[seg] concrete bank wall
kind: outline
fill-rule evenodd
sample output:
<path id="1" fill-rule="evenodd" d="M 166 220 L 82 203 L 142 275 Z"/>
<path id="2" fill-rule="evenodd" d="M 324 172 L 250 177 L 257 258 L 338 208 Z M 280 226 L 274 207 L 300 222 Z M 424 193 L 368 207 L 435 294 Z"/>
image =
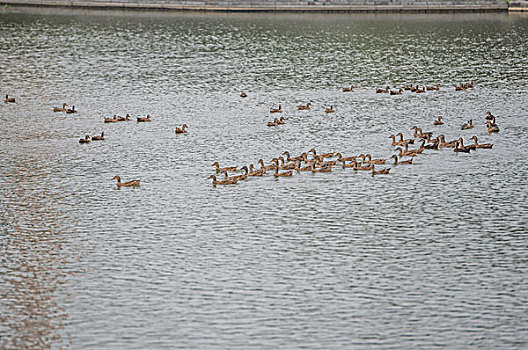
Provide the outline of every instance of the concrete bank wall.
<path id="1" fill-rule="evenodd" d="M 295 12 L 374 12 L 378 11 L 393 12 L 412 12 L 473 11 L 477 12 L 490 11 L 508 11 L 508 6 L 504 0 L 453 0 L 449 1 L 429 0 L 0 0 L 0 4 L 24 6 L 52 6 L 79 8 L 89 8 L 148 9 L 171 10 L 220 11 L 272 11 Z"/>

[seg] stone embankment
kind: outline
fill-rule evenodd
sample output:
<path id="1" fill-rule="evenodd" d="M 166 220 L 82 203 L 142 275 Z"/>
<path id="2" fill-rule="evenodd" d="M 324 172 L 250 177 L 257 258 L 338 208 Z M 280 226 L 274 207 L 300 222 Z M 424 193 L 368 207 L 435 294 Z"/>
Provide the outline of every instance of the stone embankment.
<path id="1" fill-rule="evenodd" d="M 434 0 L 430 1 L 426 0 L 0 0 L 0 4 L 14 6 L 36 6 L 107 9 L 148 9 L 171 10 L 218 11 L 258 12 L 260 11 L 277 12 L 465 12 L 508 11 L 508 4 L 503 0 L 456 0 L 446 1 Z M 523 1 L 517 1 L 514 3 L 523 3 Z"/>

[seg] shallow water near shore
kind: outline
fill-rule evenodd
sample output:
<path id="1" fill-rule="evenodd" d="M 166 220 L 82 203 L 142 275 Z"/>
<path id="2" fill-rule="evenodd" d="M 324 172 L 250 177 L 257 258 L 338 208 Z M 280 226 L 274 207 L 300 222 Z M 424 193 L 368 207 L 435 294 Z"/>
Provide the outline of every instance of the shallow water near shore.
<path id="1" fill-rule="evenodd" d="M 528 17 L 503 14 L 377 15 L 224 14 L 25 9 L 0 14 L 0 94 L 16 97 L 17 103 L 0 105 L 0 348 L 126 348 L 333 349 L 526 348 L 528 341 L 527 227 L 528 223 L 527 151 L 528 79 L 526 72 Z M 424 151 L 411 166 L 393 166 L 389 175 L 377 176 L 336 166 L 330 174 L 295 173 L 292 178 L 250 178 L 233 186 L 211 186 L 214 160 L 224 166 L 266 162 L 288 150 L 294 156 L 315 148 L 319 153 L 340 152 L 345 156 L 370 152 L 374 158 L 389 158 L 394 152 L 388 135 L 403 132 L 409 138 L 415 125 L 449 140 L 477 135 L 481 143 L 494 143 L 493 148 L 457 155 L 449 149 Z M 374 93 L 376 88 L 411 84 L 440 85 L 440 91 L 395 96 Z M 269 128 L 265 124 L 275 117 L 268 110 L 281 104 L 287 124 Z M 501 132 L 489 135 L 485 125 L 486 110 L 496 115 Z M 140 189 L 117 188 L 113 176 L 127 180 L 141 178 Z M 134 121 L 103 124 L 103 116 L 132 114 Z M 106 140 L 80 146 L 78 138 L 104 132 Z M 77 114 L 53 113 L 64 102 L 76 106 Z M 456 92 L 453 85 L 474 80 L 475 88 Z M 175 135 L 174 127 L 189 124 L 188 134 Z M 152 115 L 151 123 L 135 123 L 135 116 Z M 475 129 L 460 131 L 460 125 L 472 118 Z M 313 103 L 311 111 L 297 111 L 297 104 Z M 445 126 L 432 126 L 438 115 L 444 116 Z M 357 88 L 349 94 L 340 90 L 353 84 Z M 332 104 L 337 113 L 323 113 Z"/>

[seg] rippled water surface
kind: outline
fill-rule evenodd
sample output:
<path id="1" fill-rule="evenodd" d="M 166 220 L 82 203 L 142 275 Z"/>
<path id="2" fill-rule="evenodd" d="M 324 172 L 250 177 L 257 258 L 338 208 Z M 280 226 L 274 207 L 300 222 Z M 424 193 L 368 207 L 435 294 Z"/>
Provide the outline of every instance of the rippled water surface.
<path id="1" fill-rule="evenodd" d="M 4 9 L 0 16 L 0 94 L 16 97 L 16 103 L 0 105 L 0 348 L 143 349 L 147 348 L 312 349 L 376 348 L 395 349 L 462 348 L 518 349 L 528 347 L 528 185 L 527 137 L 528 133 L 528 17 L 508 14 L 355 15 L 212 14 Z M 254 177 L 233 186 L 213 187 L 207 177 L 215 172 L 212 163 L 245 166 L 262 158 L 266 162 L 288 150 L 293 156 L 314 148 L 320 153 L 339 151 L 345 155 L 370 153 L 376 158 L 389 158 L 394 152 L 388 136 L 401 131 L 408 138 L 414 125 L 452 139 L 477 135 L 481 143 L 494 143 L 493 149 L 457 155 L 449 149 L 424 151 L 411 166 L 393 166 L 390 175 L 376 176 L 336 166 L 330 174 L 296 173 L 292 178 Z M 396 96 L 375 93 L 375 88 L 441 83 L 440 91 Z M 287 124 L 269 128 L 270 108 L 281 104 Z M 488 134 L 484 118 L 487 110 L 497 116 L 500 134 Z M 115 174 L 126 180 L 141 178 L 140 189 L 116 188 Z M 134 121 L 103 124 L 103 116 L 132 114 Z M 106 140 L 80 146 L 78 138 L 104 132 Z M 53 113 L 52 106 L 75 105 L 78 114 Z M 453 85 L 473 80 L 476 88 L 456 92 Z M 175 136 L 174 127 L 189 124 L 188 134 Z M 135 116 L 152 115 L 151 123 L 135 123 Z M 472 118 L 475 129 L 460 131 L 460 125 Z M 311 111 L 298 111 L 297 104 L 313 103 Z M 431 124 L 438 115 L 444 115 L 445 126 Z M 356 85 L 353 93 L 342 93 L 342 87 Z M 337 112 L 325 115 L 323 111 L 332 104 Z"/>

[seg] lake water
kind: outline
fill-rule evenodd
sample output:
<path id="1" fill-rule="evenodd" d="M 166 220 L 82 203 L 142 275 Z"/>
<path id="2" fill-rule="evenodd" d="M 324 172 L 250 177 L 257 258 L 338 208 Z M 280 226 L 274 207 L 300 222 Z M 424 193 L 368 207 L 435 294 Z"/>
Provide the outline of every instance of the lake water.
<path id="1" fill-rule="evenodd" d="M 519 349 L 528 347 L 528 143 L 528 16 L 501 14 L 376 15 L 226 14 L 100 11 L 44 9 L 4 9 L 0 16 L 0 96 L 13 95 L 17 103 L 0 105 L 0 348 L 145 349 L 360 349 L 458 349 L 462 348 Z M 389 175 L 376 176 L 336 166 L 331 173 L 296 173 L 292 178 L 254 177 L 233 186 L 211 186 L 214 160 L 222 166 L 255 164 L 260 157 L 267 163 L 287 150 L 294 156 L 315 148 L 318 153 L 339 152 L 346 156 L 367 153 L 386 159 L 395 153 L 388 135 L 402 132 L 408 138 L 414 125 L 452 139 L 477 135 L 481 143 L 493 143 L 494 147 L 460 155 L 448 149 L 424 151 L 411 166 L 393 166 Z M 440 85 L 440 90 L 419 94 L 406 91 L 401 95 L 376 94 L 375 88 L 412 84 Z M 265 124 L 275 117 L 268 110 L 281 104 L 287 124 L 269 128 Z M 497 116 L 499 134 L 488 134 L 484 119 L 487 110 Z M 141 188 L 116 188 L 115 174 L 126 180 L 141 178 Z M 131 114 L 133 121 L 105 124 L 102 116 Z M 104 132 L 106 141 L 80 145 L 79 138 Z M 53 113 L 64 101 L 78 110 L 77 114 Z M 475 81 L 474 89 L 455 91 L 454 84 Z M 174 127 L 188 124 L 188 134 L 175 135 Z M 135 123 L 136 116 L 152 115 L 151 123 Z M 475 129 L 461 131 L 460 125 L 472 118 Z M 297 104 L 313 103 L 311 111 L 297 111 Z M 438 114 L 444 116 L 445 126 L 432 126 Z M 343 93 L 341 88 L 354 84 L 355 92 Z M 332 104 L 337 113 L 323 113 Z"/>

